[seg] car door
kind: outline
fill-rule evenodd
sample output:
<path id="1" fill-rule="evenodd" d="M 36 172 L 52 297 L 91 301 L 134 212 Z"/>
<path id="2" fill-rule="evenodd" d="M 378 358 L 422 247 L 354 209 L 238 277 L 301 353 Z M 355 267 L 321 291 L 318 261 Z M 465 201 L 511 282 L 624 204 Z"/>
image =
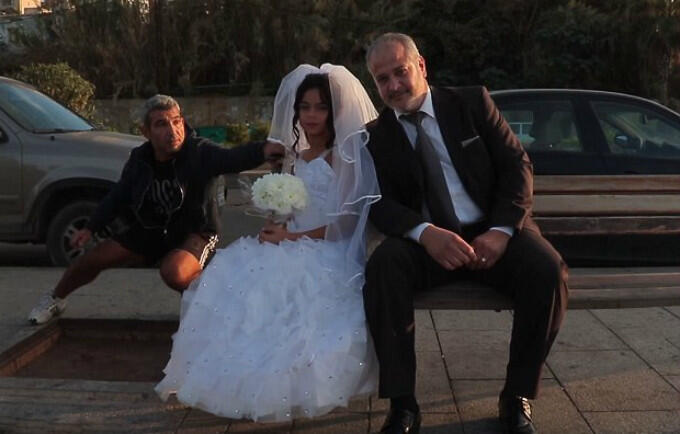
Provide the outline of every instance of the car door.
<path id="1" fill-rule="evenodd" d="M 680 265 L 680 170 L 680 115 L 660 105 L 647 100 L 623 95 L 592 95 L 588 105 L 600 127 L 599 140 L 603 144 L 605 161 L 611 175 L 607 181 L 608 190 L 601 200 L 601 210 L 604 216 L 600 218 L 600 228 L 608 232 L 607 242 L 608 250 L 622 262 L 640 265 Z"/>
<path id="2" fill-rule="evenodd" d="M 528 153 L 534 166 L 534 214 L 542 228 L 548 232 L 552 231 L 552 223 L 561 218 L 570 217 L 581 205 L 582 197 L 577 190 L 570 190 L 570 186 L 576 177 L 600 175 L 607 172 L 602 154 L 591 134 L 584 126 L 587 122 L 580 107 L 581 101 L 571 93 L 542 92 L 512 93 L 497 99 L 497 105 Z"/>
<path id="3" fill-rule="evenodd" d="M 534 165 L 534 217 L 544 234 L 562 254 L 570 265 L 601 265 L 627 261 L 631 256 L 628 252 L 620 255 L 611 232 L 625 222 L 618 220 L 612 221 L 610 208 L 620 207 L 627 199 L 616 194 L 621 189 L 620 178 L 615 177 L 614 167 L 609 164 L 607 148 L 601 139 L 602 131 L 589 106 L 588 92 L 553 91 L 548 90 L 519 93 L 498 103 L 503 114 L 520 138 Z"/>
<path id="4" fill-rule="evenodd" d="M 606 171 L 603 158 L 595 143 L 583 127 L 582 112 L 579 107 L 580 101 L 568 93 L 552 92 L 554 93 L 538 92 L 514 93 L 493 96 L 501 112 L 517 136 L 533 162 L 535 174 L 539 179 L 557 175 L 600 174 Z"/>
<path id="5" fill-rule="evenodd" d="M 602 130 L 600 139 L 605 145 L 606 163 L 612 173 L 619 175 L 676 175 L 680 174 L 680 116 L 662 107 L 643 101 L 633 99 L 591 98 L 590 106 Z"/>
<path id="6" fill-rule="evenodd" d="M 22 227 L 22 209 L 23 205 L 21 191 L 22 187 L 21 160 L 21 143 L 17 137 L 10 128 L 10 123 L 5 117 L 4 113 L 0 112 L 0 233 L 7 234 L 18 234 Z"/>

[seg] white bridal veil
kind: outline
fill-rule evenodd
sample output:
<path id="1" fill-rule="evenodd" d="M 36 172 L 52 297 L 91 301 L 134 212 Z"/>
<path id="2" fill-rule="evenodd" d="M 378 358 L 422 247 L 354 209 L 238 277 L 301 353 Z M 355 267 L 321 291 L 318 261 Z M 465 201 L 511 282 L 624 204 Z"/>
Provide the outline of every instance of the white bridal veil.
<path id="1" fill-rule="evenodd" d="M 332 186 L 329 196 L 329 215 L 333 216 L 333 221 L 327 226 L 325 240 L 343 243 L 346 247 L 346 270 L 353 279 L 363 276 L 363 269 L 366 258 L 366 228 L 370 205 L 380 199 L 379 188 L 372 159 L 366 147 L 368 135 L 363 125 L 377 117 L 377 112 L 360 81 L 346 68 L 338 65 L 324 64 L 319 68 L 303 63 L 284 77 L 275 97 L 273 116 L 269 139 L 283 144 L 287 151 L 283 169 L 289 171 L 295 157 L 295 152 L 291 149 L 295 139 L 293 131 L 294 103 L 296 91 L 302 81 L 308 74 L 319 73 L 328 75 L 332 100 L 333 119 L 335 132 L 335 144 L 332 150 L 332 166 L 336 174 L 336 180 Z M 298 151 L 308 147 L 302 128 L 298 125 L 300 133 Z"/>

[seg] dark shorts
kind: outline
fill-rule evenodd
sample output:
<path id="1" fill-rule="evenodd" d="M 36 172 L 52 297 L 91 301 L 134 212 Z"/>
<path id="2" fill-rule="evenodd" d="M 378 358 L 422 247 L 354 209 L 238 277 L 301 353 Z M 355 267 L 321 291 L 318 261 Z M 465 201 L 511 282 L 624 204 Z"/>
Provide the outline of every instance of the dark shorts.
<path id="1" fill-rule="evenodd" d="M 127 249 L 144 257 L 147 264 L 154 264 L 158 262 L 171 251 L 177 249 L 184 250 L 192 254 L 200 262 L 202 269 L 209 261 L 215 253 L 218 236 L 212 233 L 194 233 L 170 235 L 164 235 L 161 231 L 145 229 L 138 226 L 134 226 L 126 231 L 112 236 L 113 239 Z"/>

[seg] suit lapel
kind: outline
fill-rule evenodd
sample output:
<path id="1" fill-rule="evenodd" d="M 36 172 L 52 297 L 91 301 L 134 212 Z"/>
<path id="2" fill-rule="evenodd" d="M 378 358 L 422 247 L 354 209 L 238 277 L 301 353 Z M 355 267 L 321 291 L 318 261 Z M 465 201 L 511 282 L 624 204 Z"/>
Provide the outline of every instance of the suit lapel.
<path id="1" fill-rule="evenodd" d="M 400 122 L 397 120 L 396 115 L 392 109 L 389 109 L 385 114 L 388 119 L 390 130 L 395 132 L 394 136 L 397 140 L 391 145 L 397 147 L 396 151 L 404 154 L 408 159 L 416 158 L 416 154 L 407 137 Z"/>
<path id="2" fill-rule="evenodd" d="M 452 95 L 443 93 L 436 88 L 431 88 L 433 105 L 439 127 L 453 165 L 461 178 L 466 174 L 468 169 L 463 163 L 463 152 L 461 141 L 475 135 L 474 131 L 471 127 L 470 123 L 460 101 Z"/>
<path id="3" fill-rule="evenodd" d="M 413 148 L 400 122 L 397 120 L 396 115 L 392 109 L 387 108 L 382 114 L 384 118 L 385 131 L 390 131 L 390 139 L 385 144 L 390 147 L 389 152 L 401 161 L 401 164 L 405 164 L 413 176 L 416 185 L 421 192 L 424 187 L 423 169 L 420 163 L 420 159 Z"/>
<path id="4" fill-rule="evenodd" d="M 463 103 L 461 95 L 451 92 L 443 92 L 433 87 L 432 91 L 434 108 L 440 129 L 453 165 L 465 189 L 470 197 L 481 209 L 485 209 L 484 200 L 479 193 L 479 187 L 474 174 L 479 168 L 478 162 L 474 159 L 470 159 L 461 142 L 476 137 L 480 133 L 476 130 L 471 114 Z"/>

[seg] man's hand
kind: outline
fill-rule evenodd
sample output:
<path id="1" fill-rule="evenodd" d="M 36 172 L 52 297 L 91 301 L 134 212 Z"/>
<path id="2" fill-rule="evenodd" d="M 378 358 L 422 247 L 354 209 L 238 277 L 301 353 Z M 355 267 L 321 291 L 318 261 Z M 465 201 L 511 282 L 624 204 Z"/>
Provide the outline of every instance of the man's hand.
<path id="1" fill-rule="evenodd" d="M 429 255 L 438 263 L 447 270 L 453 270 L 469 264 L 477 260 L 477 256 L 472 246 L 455 233 L 445 229 L 437 227 L 433 225 L 429 225 L 422 233 L 420 237 L 420 242 L 424 247 Z"/>
<path id="2" fill-rule="evenodd" d="M 272 141 L 267 141 L 263 148 L 264 156 L 265 160 L 267 161 L 274 167 L 280 166 L 285 153 L 285 148 L 281 143 Z"/>
<path id="3" fill-rule="evenodd" d="M 477 259 L 467 266 L 472 270 L 477 270 L 490 268 L 496 263 L 505 252 L 510 236 L 504 232 L 496 230 L 490 230 L 475 238 L 471 244 L 477 255 Z"/>
<path id="4" fill-rule="evenodd" d="M 92 232 L 89 229 L 85 228 L 74 233 L 70 240 L 71 247 L 77 248 L 81 248 L 91 240 L 92 236 Z"/>
<path id="5" fill-rule="evenodd" d="M 290 238 L 290 234 L 287 230 L 285 224 L 277 224 L 269 220 L 264 226 L 259 233 L 258 238 L 260 242 L 269 242 L 274 244 L 278 244 L 282 240 Z"/>

